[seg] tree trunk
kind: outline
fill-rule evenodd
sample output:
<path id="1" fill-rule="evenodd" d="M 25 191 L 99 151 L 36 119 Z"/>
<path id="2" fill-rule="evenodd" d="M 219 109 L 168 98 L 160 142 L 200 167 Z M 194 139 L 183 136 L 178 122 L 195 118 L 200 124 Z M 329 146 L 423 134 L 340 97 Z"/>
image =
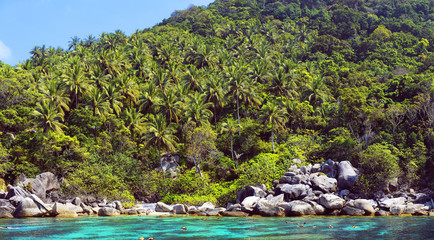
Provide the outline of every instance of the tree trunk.
<path id="1" fill-rule="evenodd" d="M 233 145 L 233 138 L 231 133 L 231 153 L 232 161 L 235 162 L 235 168 L 237 168 L 237 161 L 234 161 Z"/>
<path id="2" fill-rule="evenodd" d="M 196 168 L 196 172 L 198 172 L 201 178 L 202 177 L 203 177 L 201 170 L 197 161 L 195 159 L 194 162 Z"/>
<path id="3" fill-rule="evenodd" d="M 240 126 L 240 122 L 239 107 L 239 102 L 238 93 L 237 95 L 237 115 L 238 123 Z M 240 128 L 239 130 L 239 136 L 240 134 Z"/>
<path id="4" fill-rule="evenodd" d="M 271 122 L 272 126 L 272 146 L 273 154 L 275 152 L 274 143 L 274 133 L 273 126 L 273 122 Z"/>

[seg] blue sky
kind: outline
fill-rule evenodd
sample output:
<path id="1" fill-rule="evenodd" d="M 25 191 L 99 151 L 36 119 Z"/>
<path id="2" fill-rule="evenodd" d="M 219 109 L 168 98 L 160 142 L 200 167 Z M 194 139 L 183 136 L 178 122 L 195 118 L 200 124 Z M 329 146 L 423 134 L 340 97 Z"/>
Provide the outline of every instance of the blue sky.
<path id="1" fill-rule="evenodd" d="M 103 32 L 113 32 L 118 29 L 129 35 L 140 29 L 151 27 L 169 17 L 172 12 L 185 9 L 192 5 L 206 6 L 214 0 L 88 0 L 0 0 L 0 61 L 12 65 L 14 65 L 31 57 L 29 53 L 34 46 L 60 47 L 66 49 L 71 38 L 75 36 L 84 39 L 90 34 L 97 37 Z"/>

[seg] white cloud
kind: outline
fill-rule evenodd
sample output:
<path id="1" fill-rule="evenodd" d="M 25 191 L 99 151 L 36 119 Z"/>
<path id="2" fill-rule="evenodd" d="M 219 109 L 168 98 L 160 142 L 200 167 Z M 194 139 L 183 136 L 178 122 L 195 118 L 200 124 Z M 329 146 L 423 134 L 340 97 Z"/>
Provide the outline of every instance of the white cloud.
<path id="1" fill-rule="evenodd" d="M 3 61 L 7 60 L 11 57 L 12 53 L 10 49 L 1 41 L 0 42 L 0 60 Z"/>

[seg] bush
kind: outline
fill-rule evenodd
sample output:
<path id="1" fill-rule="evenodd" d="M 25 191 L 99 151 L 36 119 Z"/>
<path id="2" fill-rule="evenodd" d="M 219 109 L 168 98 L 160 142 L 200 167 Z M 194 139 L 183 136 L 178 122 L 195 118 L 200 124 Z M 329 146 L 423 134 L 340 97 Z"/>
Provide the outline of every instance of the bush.
<path id="1" fill-rule="evenodd" d="M 241 175 L 239 181 L 242 186 L 260 184 L 266 184 L 269 189 L 272 185 L 272 181 L 280 178 L 284 174 L 285 170 L 282 164 L 280 163 L 278 154 L 264 153 L 258 155 L 249 161 L 241 165 L 240 169 Z"/>
<path id="2" fill-rule="evenodd" d="M 391 150 L 397 151 L 394 147 L 377 143 L 371 145 L 365 150 L 361 152 L 360 157 L 360 161 L 359 166 L 362 171 L 362 182 L 359 182 L 359 187 L 362 192 L 373 192 L 379 190 L 383 190 L 388 180 L 396 177 L 399 175 L 400 171 L 398 164 L 399 159 Z M 363 181 L 365 185 L 361 185 Z"/>

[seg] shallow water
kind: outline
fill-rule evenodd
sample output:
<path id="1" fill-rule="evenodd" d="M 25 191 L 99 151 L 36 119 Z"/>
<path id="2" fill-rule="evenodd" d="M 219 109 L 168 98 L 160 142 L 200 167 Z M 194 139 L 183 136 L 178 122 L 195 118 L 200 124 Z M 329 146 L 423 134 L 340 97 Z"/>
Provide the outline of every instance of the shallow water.
<path id="1" fill-rule="evenodd" d="M 124 216 L 122 217 L 92 217 L 70 218 L 41 218 L 19 219 L 1 219 L 0 239 L 135 239 L 152 237 L 156 240 L 161 239 L 434 239 L 434 218 L 426 217 L 321 217 L 287 218 L 232 218 L 200 217 L 156 217 Z M 182 231 L 182 227 L 187 227 L 187 231 Z M 330 230 L 329 225 L 334 226 Z"/>

